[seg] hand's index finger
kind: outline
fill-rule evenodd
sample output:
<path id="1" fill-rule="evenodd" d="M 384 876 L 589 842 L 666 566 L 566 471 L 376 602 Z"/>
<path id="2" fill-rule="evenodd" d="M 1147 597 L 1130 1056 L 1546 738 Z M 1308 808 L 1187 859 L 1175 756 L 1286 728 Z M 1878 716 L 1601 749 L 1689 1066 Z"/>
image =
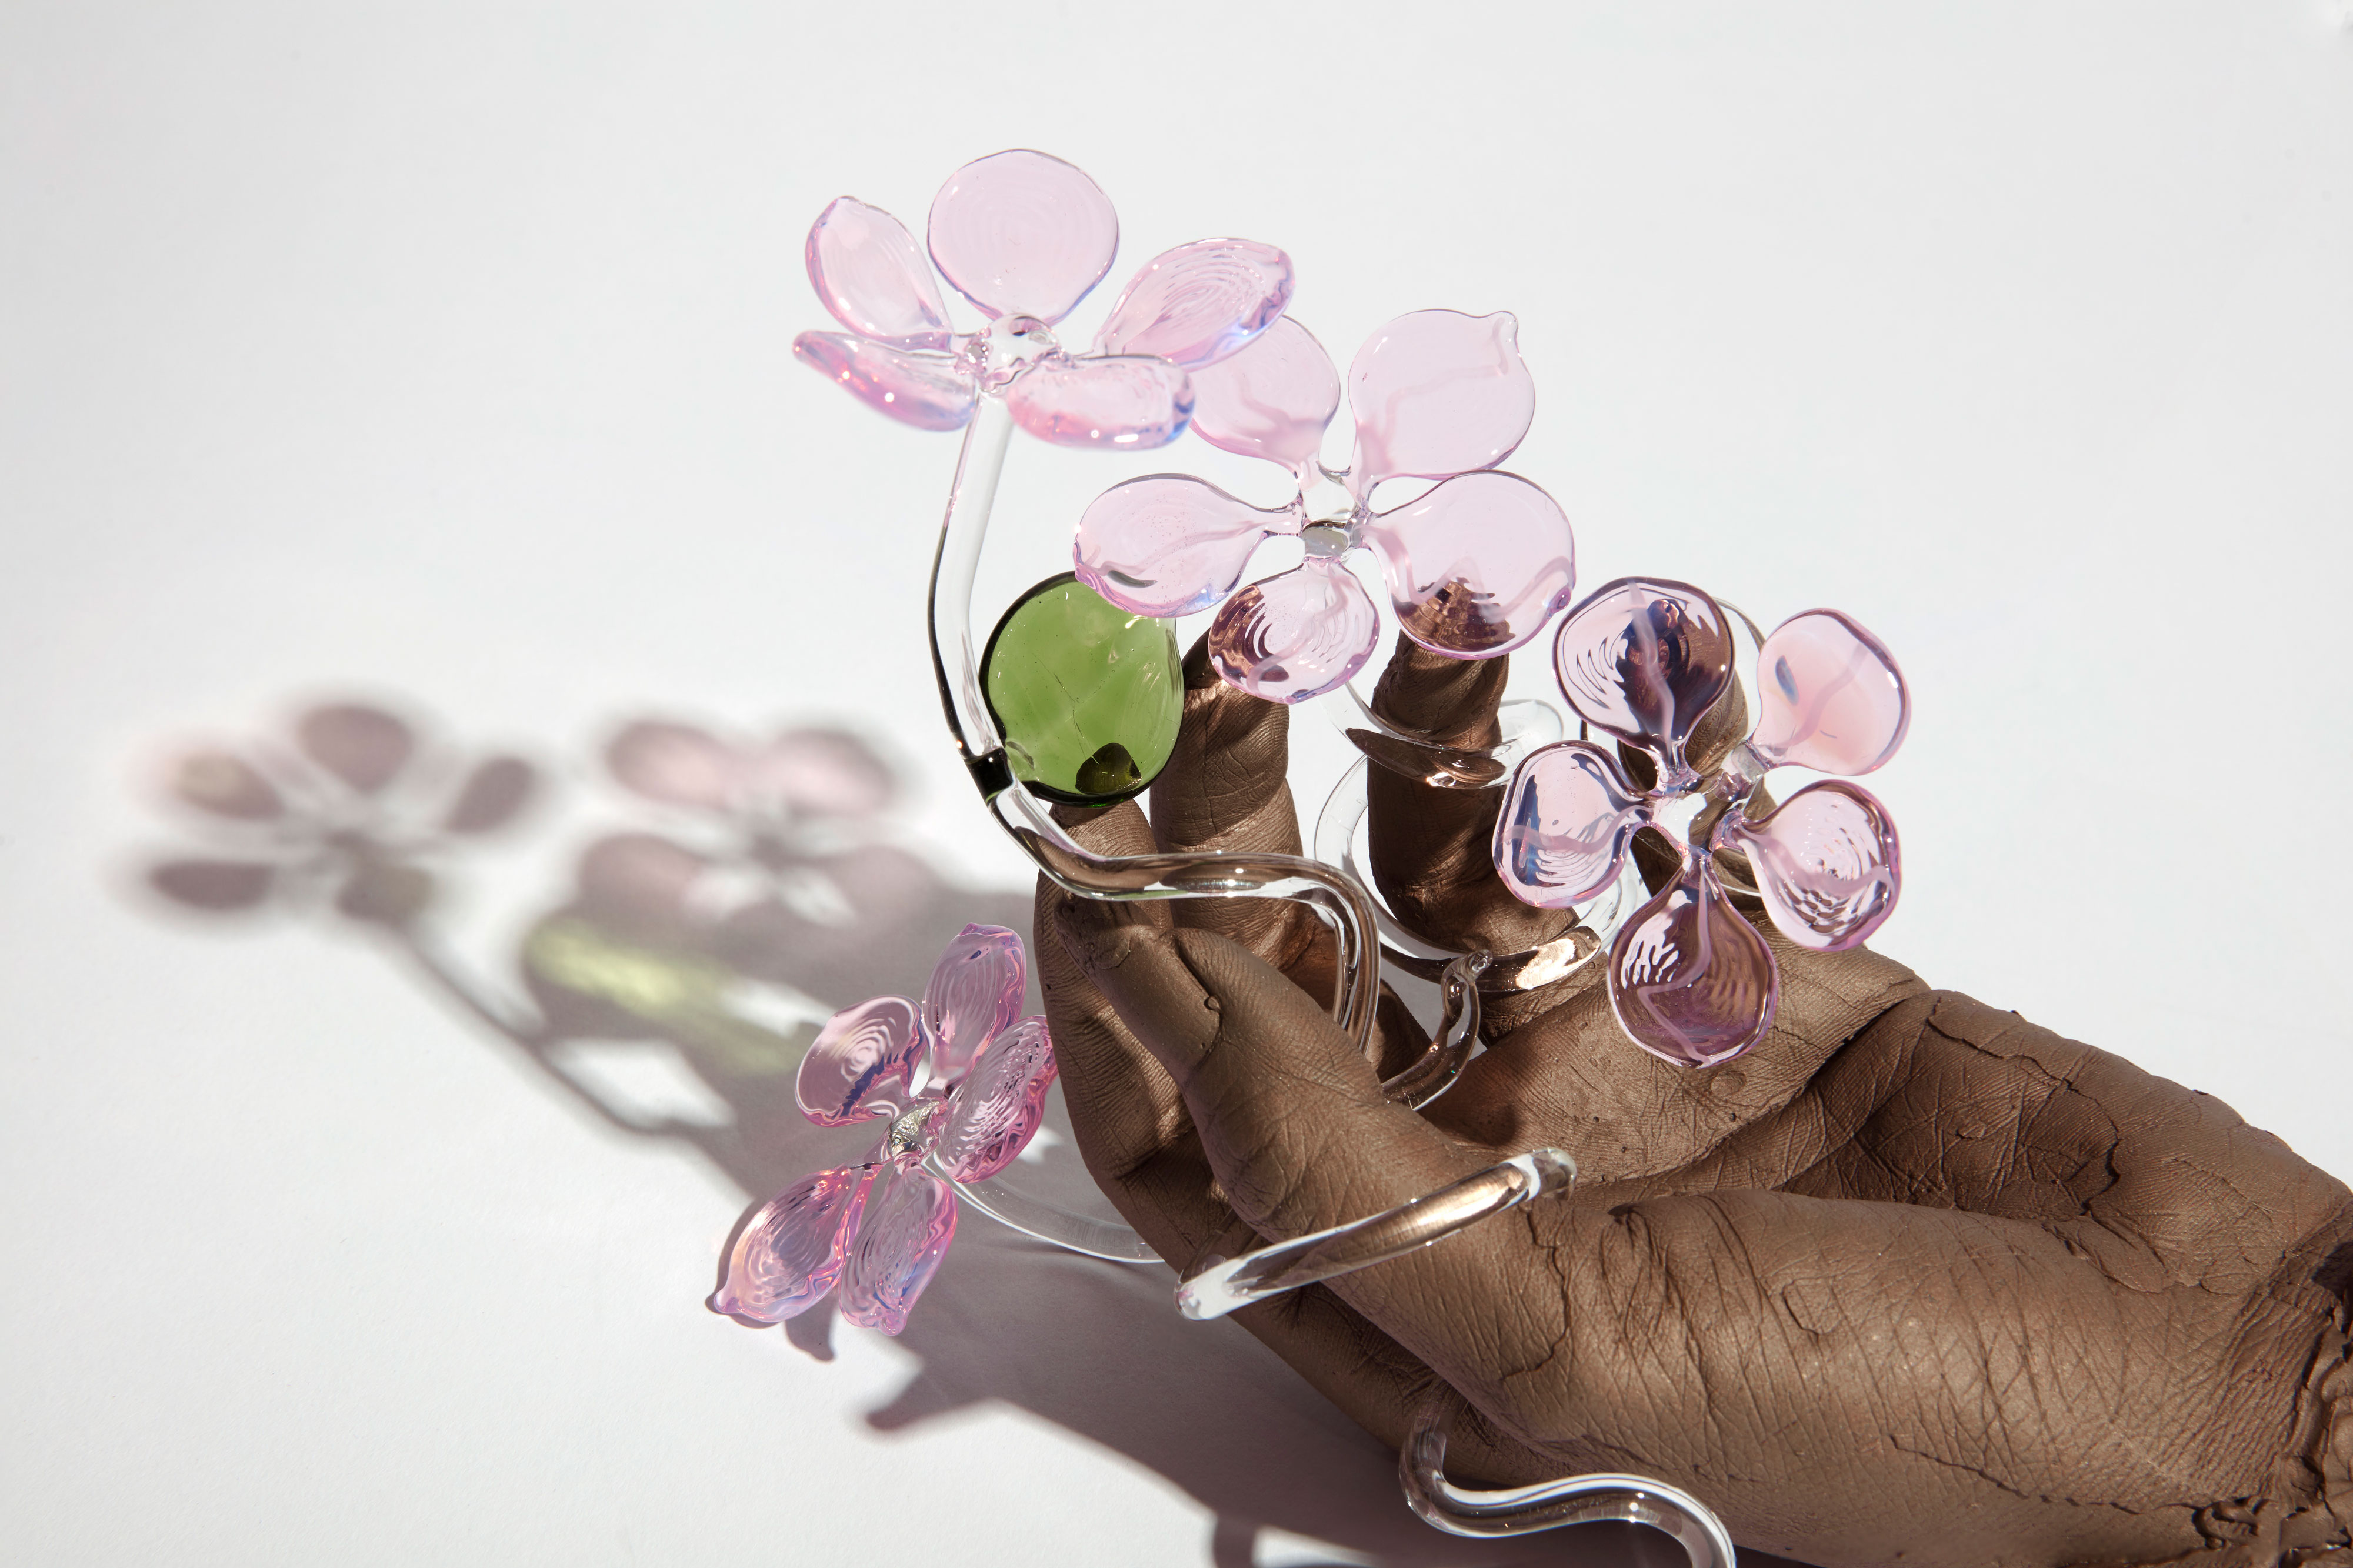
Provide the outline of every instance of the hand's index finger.
<path id="1" fill-rule="evenodd" d="M 1268 1239 L 1289 1239 L 1386 1211 L 1493 1164 L 1493 1152 L 1460 1143 L 1382 1095 L 1377 1077 L 1313 998 L 1231 942 L 1198 930 L 1161 931 L 1111 924 L 1073 905 L 1061 917 L 1090 978 L 1177 1084 L 1219 1184 L 1239 1215 Z M 1560 1279 L 1523 1224 L 1480 1224 L 1435 1246 L 1331 1282 L 1344 1299 L 1458 1386 L 1473 1385 L 1546 1358 L 1563 1332 Z M 1467 1300 L 1481 1303 L 1470 1320 L 1461 1309 Z"/>
<path id="2" fill-rule="evenodd" d="M 1300 854 L 1303 843 L 1288 781 L 1288 708 L 1238 691 L 1219 679 L 1208 659 L 1206 635 L 1186 658 L 1183 720 L 1175 752 L 1150 793 L 1151 828 L 1159 848 L 1172 852 L 1204 849 Z M 1172 910 L 1177 922 L 1219 931 L 1281 968 L 1299 963 L 1319 931 L 1317 921 L 1302 907 L 1285 901 L 1258 899 L 1180 900 Z"/>

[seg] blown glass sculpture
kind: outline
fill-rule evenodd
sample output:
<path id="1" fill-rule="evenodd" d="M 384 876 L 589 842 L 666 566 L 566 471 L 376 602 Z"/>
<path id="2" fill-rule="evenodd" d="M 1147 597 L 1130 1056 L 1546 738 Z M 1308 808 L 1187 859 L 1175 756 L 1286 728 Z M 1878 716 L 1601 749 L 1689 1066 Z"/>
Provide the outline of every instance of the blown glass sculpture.
<path id="1" fill-rule="evenodd" d="M 1027 979 L 1021 938 L 1006 928 L 968 924 L 938 963 L 921 1004 L 896 995 L 875 998 L 835 1015 L 817 1036 L 798 1070 L 796 1099 L 807 1118 L 825 1127 L 882 1121 L 884 1135 L 863 1163 L 813 1173 L 758 1210 L 736 1237 L 724 1283 L 707 1303 L 716 1312 L 763 1324 L 796 1317 L 837 1289 L 844 1320 L 897 1335 L 955 1237 L 958 1184 L 982 1182 L 1007 1168 L 1040 1126 L 1045 1096 L 1058 1071 L 1044 1018 L 1017 1018 Z"/>
<path id="2" fill-rule="evenodd" d="M 828 205 L 813 225 L 804 247 L 807 273 L 819 298 L 849 333 L 802 332 L 794 353 L 875 409 L 918 428 L 950 431 L 968 425 L 984 393 L 1003 397 L 1016 424 L 1055 445 L 1143 450 L 1168 444 L 1183 433 L 1195 405 L 1187 374 L 1237 351 L 1281 315 L 1293 289 L 1293 266 L 1283 251 L 1249 240 L 1209 238 L 1175 248 L 1147 263 L 1119 298 L 1086 354 L 1065 352 L 1051 331 L 1107 273 L 1118 246 L 1118 222 L 1108 198 L 1082 171 L 1042 153 L 1015 149 L 973 162 L 953 174 L 932 203 L 927 226 L 930 257 L 950 286 L 987 319 L 983 330 L 960 335 L 913 237 L 888 212 L 845 195 Z M 1021 345 L 1018 358 L 1001 353 L 1007 338 Z"/>
<path id="3" fill-rule="evenodd" d="M 1339 688 L 1366 662 L 1379 640 L 1379 614 L 1345 560 L 1361 547 L 1377 556 L 1400 627 L 1419 645 L 1457 659 L 1496 658 L 1527 643 L 1572 596 L 1575 556 L 1569 521 L 1552 498 L 1528 479 L 1493 470 L 1525 437 L 1535 404 L 1532 379 L 1517 349 L 1515 318 L 1427 309 L 1394 319 L 1359 349 L 1346 377 L 1356 444 L 1346 469 L 1324 468 L 1318 452 L 1340 401 L 1341 379 L 1318 341 L 1292 317 L 1271 323 L 1249 346 L 1194 375 L 1193 428 L 1215 447 L 1282 466 L 1296 482 L 1293 499 L 1280 508 L 1260 509 L 1194 476 L 1140 477 L 1103 492 L 1081 519 L 1074 551 L 1077 576 L 1115 605 L 1145 616 L 1176 616 L 1225 602 L 1209 632 L 1210 658 L 1226 682 L 1260 698 L 1294 703 Z M 1234 593 L 1257 546 L 1275 535 L 1301 537 L 1306 552 L 1300 565 Z M 1435 487 L 1384 512 L 1370 506 L 1375 488 L 1388 479 L 1436 479 Z"/>
<path id="4" fill-rule="evenodd" d="M 1322 858 L 1239 850 L 1103 856 L 1082 847 L 1047 808 L 1132 799 L 1166 764 L 1182 717 L 1182 678 L 1169 618 L 1221 605 L 1208 640 L 1219 677 L 1247 693 L 1286 703 L 1344 689 L 1376 647 L 1380 614 L 1346 560 L 1371 550 L 1404 635 L 1445 658 L 1491 659 L 1530 643 L 1574 594 L 1574 542 L 1562 509 L 1529 480 L 1496 470 L 1529 430 L 1535 397 L 1512 316 L 1423 310 L 1390 321 L 1356 353 L 1345 379 L 1355 450 L 1342 470 L 1319 457 L 1344 380 L 1314 336 L 1286 314 L 1294 278 L 1284 252 L 1247 239 L 1208 238 L 1164 252 L 1135 275 L 1083 353 L 1063 348 L 1055 331 L 1111 268 L 1119 228 L 1102 190 L 1061 160 L 1018 149 L 967 163 L 943 186 L 927 217 L 928 260 L 986 321 L 960 333 L 916 239 L 887 212 L 844 196 L 819 215 L 805 247 L 811 283 L 846 332 L 803 333 L 795 353 L 875 409 L 919 429 L 964 431 L 929 586 L 931 648 L 949 731 L 990 814 L 1052 883 L 1091 900 L 1270 897 L 1308 905 L 1337 938 L 1333 1016 L 1360 1050 L 1369 1047 L 1385 952 L 1439 985 L 1443 1015 L 1427 1054 L 1382 1086 L 1391 1100 L 1419 1107 L 1451 1085 L 1478 1040 L 1481 994 L 1548 984 L 1602 949 L 1633 835 L 1653 826 L 1679 839 L 1682 873 L 1616 932 L 1609 990 L 1622 1024 L 1647 1048 L 1698 1067 L 1736 1055 L 1769 1028 L 1778 982 L 1769 951 L 1728 900 L 1752 892 L 1791 939 L 1825 949 L 1859 943 L 1894 904 L 1897 844 L 1878 803 L 1852 785 L 1820 784 L 1768 810 L 1757 784 L 1775 764 L 1865 773 L 1893 752 L 1905 726 L 1902 679 L 1874 639 L 1832 611 L 1808 612 L 1764 640 L 1757 723 L 1745 742 L 1692 765 L 1694 727 L 1731 685 L 1733 642 L 1724 611 L 1695 588 L 1629 580 L 1603 588 L 1563 626 L 1555 661 L 1573 709 L 1651 761 L 1655 779 L 1639 787 L 1607 752 L 1562 733 L 1549 705 L 1508 703 L 1495 744 L 1451 749 L 1391 728 L 1358 702 L 1351 736 L 1375 763 L 1435 787 L 1493 790 L 1511 769 L 1493 848 L 1506 882 L 1532 903 L 1581 906 L 1587 923 L 1521 954 L 1447 953 L 1403 932 L 1351 870 L 1366 785 L 1354 770 L 1317 829 Z M 714 1310 L 775 1323 L 838 1291 L 845 1319 L 897 1333 L 952 1239 L 961 1201 L 1057 1245 L 1132 1261 L 1152 1257 L 1132 1231 L 998 1190 L 992 1179 L 1034 1135 L 1056 1068 L 1043 1020 L 1016 1018 L 1025 977 L 1017 935 L 969 926 L 935 971 L 923 1003 L 881 997 L 835 1016 L 812 1047 L 797 1079 L 800 1108 L 819 1123 L 881 1122 L 882 1137 L 863 1163 L 816 1173 L 754 1213 L 736 1239 Z M 1011 431 L 1114 452 L 1165 447 L 1190 426 L 1214 446 L 1283 468 L 1293 496 L 1261 509 L 1189 475 L 1147 475 L 1103 491 L 1079 523 L 1074 574 L 1048 579 L 1015 602 L 976 658 L 970 601 Z M 1239 1220 L 1188 1268 L 1178 1299 L 1188 1315 L 1209 1316 L 1429 1245 L 1485 1216 L 1567 1190 L 1575 1168 L 1557 1152 L 1535 1149 L 1399 1207 L 1269 1247 Z M 1607 1517 L 1647 1521 L 1676 1534 L 1696 1568 L 1729 1563 L 1730 1542 L 1698 1501 L 1636 1477 L 1588 1477 L 1494 1494 L 1462 1490 L 1441 1469 L 1454 1405 L 1435 1400 L 1419 1415 L 1401 1472 L 1410 1504 L 1440 1530 L 1491 1535 Z M 1237 591 L 1258 545 L 1277 535 L 1302 540 L 1301 564 Z M 1372 500 L 1388 480 L 1433 482 L 1383 510 Z"/>
<path id="5" fill-rule="evenodd" d="M 1657 827 L 1677 849 L 1676 874 L 1619 928 L 1611 943 L 1607 984 L 1613 1012 L 1629 1036 L 1647 1050 L 1686 1067 L 1712 1067 L 1747 1050 L 1768 1032 L 1778 1003 L 1778 971 L 1768 945 L 1727 897 L 1721 857 L 1743 856 L 1766 913 L 1788 940 L 1817 952 L 1857 947 L 1892 913 L 1900 886 L 1900 842 L 1883 806 L 1864 789 L 1834 778 L 1806 786 L 1775 807 L 1758 791 L 1767 772 L 1785 763 L 1846 777 L 1871 773 L 1893 757 L 1908 728 L 1908 697 L 1895 660 L 1871 633 L 1835 610 L 1810 610 L 1785 622 L 1758 646 L 1754 725 L 1702 774 L 1688 754 L 1696 727 L 1734 683 L 1735 636 L 1725 612 L 1704 591 L 1681 583 L 1625 578 L 1599 589 L 1562 624 L 1555 646 L 1555 669 L 1568 703 L 1587 723 L 1647 759 L 1655 782 L 1639 787 L 1611 753 L 1587 741 L 1563 741 L 1530 754 L 1513 773 L 1494 832 L 1494 865 L 1517 897 L 1538 907 L 1569 908 L 1615 885 L 1636 832 Z"/>

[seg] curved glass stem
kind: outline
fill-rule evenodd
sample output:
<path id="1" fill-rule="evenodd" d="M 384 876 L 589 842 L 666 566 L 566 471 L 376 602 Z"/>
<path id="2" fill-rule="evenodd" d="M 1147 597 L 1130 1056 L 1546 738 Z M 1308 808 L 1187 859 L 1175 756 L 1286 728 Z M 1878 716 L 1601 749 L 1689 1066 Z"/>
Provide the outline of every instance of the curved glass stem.
<path id="1" fill-rule="evenodd" d="M 1158 1255 L 1130 1227 L 1120 1222 L 1083 1215 L 1007 1186 L 996 1178 L 971 1184 L 954 1180 L 934 1156 L 925 1163 L 933 1173 L 951 1182 L 960 1198 L 1010 1228 L 1066 1249 L 1115 1262 L 1144 1263 L 1158 1261 Z"/>
<path id="2" fill-rule="evenodd" d="M 1063 889 L 1084 897 L 1114 900 L 1202 897 L 1266 897 L 1304 903 L 1333 926 L 1340 944 L 1340 982 L 1332 1005 L 1335 1018 L 1360 1049 L 1368 1051 L 1379 993 L 1379 946 L 1371 901 L 1352 878 L 1304 857 L 1207 852 L 1104 858 L 1081 847 L 1025 789 L 1017 786 L 984 695 L 972 635 L 970 597 L 1013 424 L 1002 397 L 984 393 L 967 427 L 934 564 L 930 595 L 931 647 L 944 713 L 967 768 L 1002 826 L 1045 874 Z"/>
<path id="3" fill-rule="evenodd" d="M 1074 895 L 1106 900 L 1248 897 L 1279 899 L 1306 905 L 1332 928 L 1339 946 L 1338 984 L 1331 1006 L 1335 1020 L 1359 1051 L 1369 1056 L 1380 992 L 1378 908 L 1359 880 L 1340 868 L 1306 857 L 1218 851 L 1105 857 L 1081 847 L 1035 796 L 1016 784 L 985 695 L 972 634 L 970 600 L 1014 423 L 1002 396 L 983 394 L 966 430 L 934 563 L 929 603 L 930 645 L 944 716 L 967 769 L 998 823 L 1048 878 Z M 1425 1104 L 1451 1085 L 1476 1045 L 1480 1016 L 1476 980 L 1487 955 L 1451 955 L 1440 979 L 1445 1009 L 1439 1032 L 1422 1057 L 1383 1085 L 1390 1098 L 1411 1106 Z M 982 1211 L 1027 1235 L 1093 1256 L 1134 1262 L 1154 1256 L 1131 1230 L 1005 1189 L 980 1183 L 959 1190 Z"/>
<path id="4" fill-rule="evenodd" d="M 1433 1528 L 1461 1536 L 1486 1537 L 1535 1532 L 1587 1522 L 1626 1521 L 1646 1524 L 1672 1536 L 1683 1547 L 1692 1568 L 1736 1568 L 1735 1546 L 1720 1519 L 1689 1493 L 1647 1478 L 1627 1474 L 1595 1474 L 1497 1490 L 1473 1490 L 1456 1487 L 1442 1472 L 1449 1435 L 1466 1406 L 1460 1394 L 1441 1384 L 1419 1406 L 1400 1455 L 1400 1479 L 1409 1507 Z"/>
<path id="5" fill-rule="evenodd" d="M 1567 1192 L 1575 1183 L 1575 1162 L 1560 1150 L 1533 1150 L 1377 1215 L 1228 1259 L 1208 1254 L 1179 1285 L 1176 1299 L 1184 1316 L 1198 1320 L 1219 1317 L 1258 1300 L 1406 1255 L 1540 1195 Z"/>

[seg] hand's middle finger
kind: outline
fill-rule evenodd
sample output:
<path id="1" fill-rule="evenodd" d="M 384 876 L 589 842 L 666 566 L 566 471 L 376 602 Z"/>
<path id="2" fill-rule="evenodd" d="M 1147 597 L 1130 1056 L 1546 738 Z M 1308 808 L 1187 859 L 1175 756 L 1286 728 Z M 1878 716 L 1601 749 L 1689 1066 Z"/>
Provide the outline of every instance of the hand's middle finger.
<path id="1" fill-rule="evenodd" d="M 1434 788 L 1398 773 L 1376 762 L 1369 763 L 1366 781 L 1374 879 L 1394 914 L 1424 939 L 1454 951 L 1516 952 L 1538 945 L 1567 931 L 1575 919 L 1568 911 L 1535 909 L 1515 900 L 1494 870 L 1491 840 L 1504 789 Z M 1498 736 L 1497 718 L 1509 659 L 1459 661 L 1428 652 L 1402 637 L 1375 692 L 1373 706 L 1384 721 L 1441 746 L 1472 748 L 1493 745 Z"/>

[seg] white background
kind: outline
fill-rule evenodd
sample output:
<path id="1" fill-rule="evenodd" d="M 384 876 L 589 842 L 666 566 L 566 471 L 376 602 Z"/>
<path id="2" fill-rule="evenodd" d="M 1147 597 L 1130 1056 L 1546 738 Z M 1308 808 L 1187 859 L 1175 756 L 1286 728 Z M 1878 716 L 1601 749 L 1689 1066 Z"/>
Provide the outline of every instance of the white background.
<path id="1" fill-rule="evenodd" d="M 825 321 L 800 269 L 806 224 L 844 191 L 917 220 L 950 169 L 1001 146 L 1038 145 L 1087 168 L 1120 208 L 1123 258 L 1077 335 L 1145 258 L 1205 233 L 1273 240 L 1299 262 L 1295 310 L 1340 357 L 1389 315 L 1425 306 L 1515 310 L 1542 402 L 1514 468 L 1551 489 L 1577 521 L 1584 584 L 1633 572 L 1700 580 L 1767 622 L 1820 603 L 1856 615 L 1904 659 L 1916 705 L 1907 750 L 1873 784 L 1903 827 L 1907 889 L 1879 944 L 1929 976 L 2213 1091 L 2327 1168 L 2353 1175 L 2342 802 L 2353 437 L 2353 10 L 2304 0 L 1483 5 L 0 5 L 0 1533 L 12 1561 L 45 1563 L 1398 1563 L 1576 1560 L 1561 1538 L 1510 1550 L 1440 1539 L 1405 1516 L 1384 1456 L 1232 1328 L 1177 1322 L 1161 1274 L 1042 1258 L 975 1217 L 900 1342 L 842 1327 L 754 1334 L 702 1310 L 720 1246 L 756 1193 L 680 1139 L 627 1133 L 425 984 L 385 943 L 329 915 L 192 919 L 144 892 L 145 868 L 202 837 L 157 790 L 175 747 L 268 736 L 307 700 L 362 692 L 410 713 L 458 753 L 516 748 L 550 774 L 535 816 L 448 868 L 452 950 L 511 994 L 517 934 L 564 896 L 580 847 L 634 808 L 597 775 L 598 745 L 627 719 L 681 713 L 741 731 L 833 721 L 870 736 L 902 779 L 892 833 L 935 871 L 943 910 L 1018 909 L 1026 882 L 944 749 L 920 629 L 922 581 L 955 443 L 884 422 L 790 361 L 792 335 Z M 1280 490 L 1200 444 L 1122 459 L 1017 440 L 979 597 L 984 616 L 1065 562 L 1070 524 L 1095 490 L 1134 471 L 1198 469 L 1268 502 Z M 1300 748 L 1302 797 L 1318 797 L 1338 754 L 1324 735 Z M 659 1052 L 621 1065 L 675 1096 L 692 1087 Z M 909 990 L 933 954 L 878 957 Z M 784 1173 L 850 1152 L 819 1140 Z"/>

